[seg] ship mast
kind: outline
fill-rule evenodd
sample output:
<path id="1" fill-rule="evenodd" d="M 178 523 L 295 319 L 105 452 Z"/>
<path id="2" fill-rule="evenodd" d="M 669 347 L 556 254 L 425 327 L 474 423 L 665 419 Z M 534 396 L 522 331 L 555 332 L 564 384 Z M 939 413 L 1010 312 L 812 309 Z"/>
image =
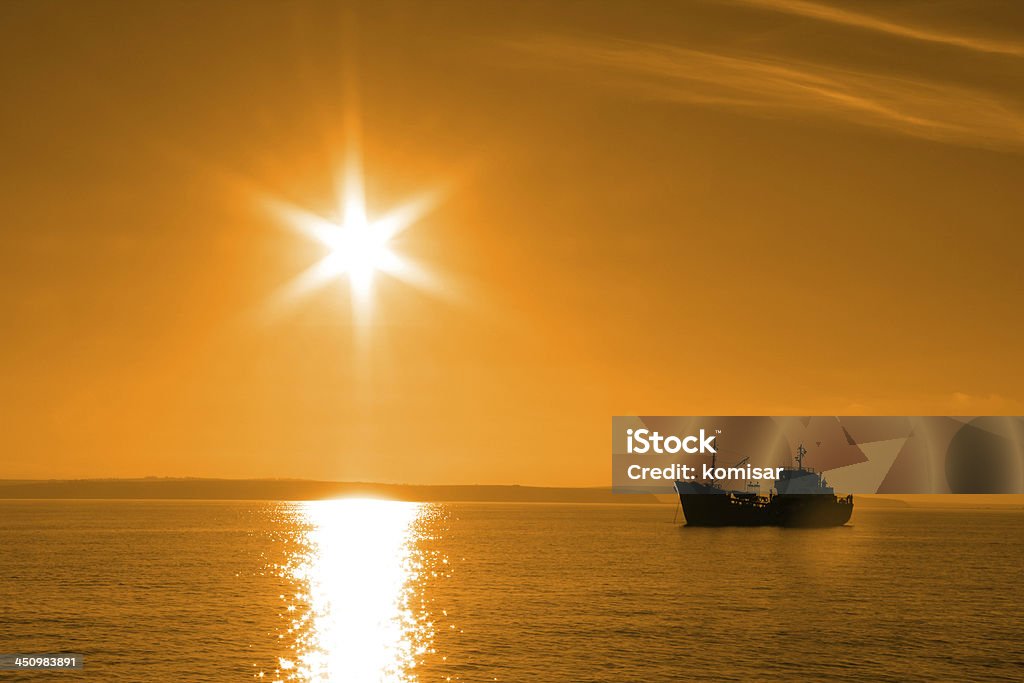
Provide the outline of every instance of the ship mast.
<path id="1" fill-rule="evenodd" d="M 797 453 L 796 458 L 799 470 L 803 470 L 803 459 L 807 452 L 802 443 L 800 443 Z"/>

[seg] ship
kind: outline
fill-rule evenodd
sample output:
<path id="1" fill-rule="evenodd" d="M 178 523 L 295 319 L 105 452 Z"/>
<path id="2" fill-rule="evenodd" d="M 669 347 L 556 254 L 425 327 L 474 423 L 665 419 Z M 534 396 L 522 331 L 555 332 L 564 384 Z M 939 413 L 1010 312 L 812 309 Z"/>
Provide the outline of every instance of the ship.
<path id="1" fill-rule="evenodd" d="M 764 496 L 756 484 L 747 484 L 746 490 L 725 490 L 716 482 L 675 481 L 675 488 L 679 496 L 687 525 L 709 527 L 740 526 L 765 526 L 819 528 L 842 526 L 849 521 L 853 508 L 853 495 L 838 496 L 821 474 L 803 464 L 807 450 L 800 444 L 796 457 L 796 467 L 781 468 L 774 490 Z"/>

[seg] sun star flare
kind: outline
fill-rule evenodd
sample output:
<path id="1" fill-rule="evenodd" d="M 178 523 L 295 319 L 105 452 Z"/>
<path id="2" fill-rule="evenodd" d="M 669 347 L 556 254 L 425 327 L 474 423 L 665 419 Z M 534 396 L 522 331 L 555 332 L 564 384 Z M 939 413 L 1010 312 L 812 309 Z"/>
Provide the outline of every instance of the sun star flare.
<path id="1" fill-rule="evenodd" d="M 375 277 L 384 274 L 421 289 L 437 291 L 438 287 L 435 276 L 423 266 L 397 252 L 394 239 L 434 207 L 437 200 L 436 193 L 428 193 L 402 204 L 378 217 L 368 216 L 362 191 L 362 179 L 350 173 L 341 192 L 340 213 L 344 218 L 336 222 L 290 203 L 274 198 L 268 200 L 269 208 L 291 229 L 322 246 L 325 251 L 322 257 L 286 284 L 275 297 L 278 303 L 293 304 L 296 299 L 308 295 L 332 282 L 347 282 L 351 298 L 353 317 L 363 324 L 368 316 Z"/>

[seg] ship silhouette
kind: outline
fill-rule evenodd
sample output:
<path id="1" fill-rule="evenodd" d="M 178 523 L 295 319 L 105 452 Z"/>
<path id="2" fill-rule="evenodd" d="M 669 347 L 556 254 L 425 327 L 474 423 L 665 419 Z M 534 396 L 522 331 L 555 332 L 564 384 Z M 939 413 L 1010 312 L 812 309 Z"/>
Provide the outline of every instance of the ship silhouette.
<path id="1" fill-rule="evenodd" d="M 675 486 L 688 526 L 769 526 L 819 528 L 844 525 L 850 519 L 853 508 L 853 495 L 838 496 L 819 473 L 803 464 L 807 450 L 800 444 L 796 457 L 797 467 L 782 468 L 773 492 L 763 495 L 749 483 L 745 491 L 725 490 L 716 482 L 709 483 L 684 481 L 676 481 Z"/>

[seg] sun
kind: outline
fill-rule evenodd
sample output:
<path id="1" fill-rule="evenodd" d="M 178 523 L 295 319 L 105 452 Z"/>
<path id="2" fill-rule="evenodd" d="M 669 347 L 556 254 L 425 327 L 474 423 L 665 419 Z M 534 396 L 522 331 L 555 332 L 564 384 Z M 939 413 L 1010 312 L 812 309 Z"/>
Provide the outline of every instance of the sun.
<path id="1" fill-rule="evenodd" d="M 440 293 L 440 283 L 435 274 L 398 251 L 396 238 L 434 208 L 438 200 L 438 192 L 424 193 L 385 212 L 371 216 L 366 207 L 361 169 L 351 164 L 338 191 L 337 207 L 342 220 L 332 220 L 275 197 L 263 197 L 267 207 L 286 226 L 323 248 L 322 256 L 278 291 L 270 303 L 275 306 L 295 304 L 296 300 L 333 282 L 347 283 L 351 299 L 351 313 L 357 325 L 362 326 L 369 320 L 374 284 L 379 277 L 386 276 L 434 293 Z"/>
<path id="2" fill-rule="evenodd" d="M 342 224 L 338 225 L 333 235 L 327 235 L 324 243 L 329 250 L 322 263 L 325 276 L 347 276 L 353 289 L 365 293 L 370 287 L 375 274 L 379 271 L 396 270 L 400 260 L 392 250 L 390 243 L 393 235 L 384 224 L 370 222 L 362 211 L 354 215 L 348 215 Z"/>

